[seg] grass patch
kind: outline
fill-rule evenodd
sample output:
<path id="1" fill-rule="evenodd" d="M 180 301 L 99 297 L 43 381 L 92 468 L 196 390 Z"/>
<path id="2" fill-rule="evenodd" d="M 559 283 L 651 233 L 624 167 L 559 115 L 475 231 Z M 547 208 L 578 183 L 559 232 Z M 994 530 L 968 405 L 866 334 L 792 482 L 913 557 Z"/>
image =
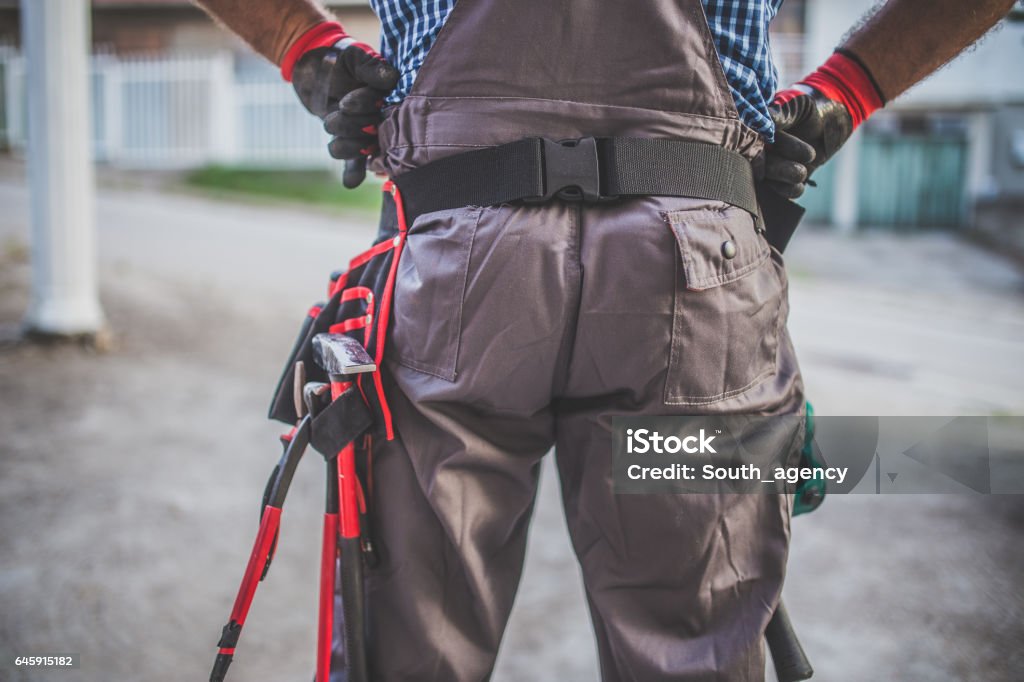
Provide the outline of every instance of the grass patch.
<path id="1" fill-rule="evenodd" d="M 375 213 L 379 211 L 381 203 L 380 183 L 370 175 L 364 183 L 354 190 L 344 188 L 339 177 L 326 170 L 258 169 L 242 167 L 211 165 L 192 171 L 185 176 L 186 185 L 213 192 L 236 195 L 241 194 L 269 199 L 364 213 Z"/>
<path id="2" fill-rule="evenodd" d="M 16 236 L 8 236 L 2 246 L 2 253 L 5 259 L 12 263 L 19 264 L 24 264 L 29 262 L 30 256 L 29 246 Z"/>

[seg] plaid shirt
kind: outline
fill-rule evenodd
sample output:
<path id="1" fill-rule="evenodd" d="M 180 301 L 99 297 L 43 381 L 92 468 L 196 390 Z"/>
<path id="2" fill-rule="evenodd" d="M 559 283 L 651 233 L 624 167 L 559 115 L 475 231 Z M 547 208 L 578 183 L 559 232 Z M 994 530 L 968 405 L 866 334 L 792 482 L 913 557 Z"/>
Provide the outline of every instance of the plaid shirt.
<path id="1" fill-rule="evenodd" d="M 768 24 L 774 17 L 784 0 L 702 0 L 714 41 L 733 97 L 741 119 L 750 127 L 770 140 L 774 133 L 774 126 L 768 114 L 768 105 L 777 87 L 777 73 L 769 48 Z M 418 71 L 456 0 L 369 0 L 382 23 L 382 55 L 402 72 L 402 77 L 388 101 L 396 104 L 409 92 Z"/>

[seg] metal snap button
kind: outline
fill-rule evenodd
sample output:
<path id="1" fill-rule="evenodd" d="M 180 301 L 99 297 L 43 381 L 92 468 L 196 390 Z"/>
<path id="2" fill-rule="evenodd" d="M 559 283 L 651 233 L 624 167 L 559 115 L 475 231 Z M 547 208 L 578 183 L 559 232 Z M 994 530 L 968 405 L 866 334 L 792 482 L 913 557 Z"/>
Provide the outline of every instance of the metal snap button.
<path id="1" fill-rule="evenodd" d="M 729 259 L 733 259 L 737 253 L 737 249 L 735 243 L 731 240 L 727 240 L 722 244 L 721 249 L 722 254 L 724 258 Z"/>

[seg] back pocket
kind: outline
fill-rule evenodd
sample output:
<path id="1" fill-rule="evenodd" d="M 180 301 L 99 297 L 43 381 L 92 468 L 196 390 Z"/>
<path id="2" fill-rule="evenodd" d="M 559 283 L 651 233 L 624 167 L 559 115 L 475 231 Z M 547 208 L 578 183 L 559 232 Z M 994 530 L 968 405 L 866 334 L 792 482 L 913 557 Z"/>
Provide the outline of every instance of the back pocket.
<path id="1" fill-rule="evenodd" d="M 678 245 L 680 257 L 677 264 L 671 350 L 664 399 L 666 405 L 707 405 L 740 395 L 774 374 L 786 292 L 786 281 L 781 262 L 774 257 L 766 241 L 755 229 L 753 217 L 743 209 L 724 206 L 665 213 Z"/>
<path id="2" fill-rule="evenodd" d="M 461 316 L 472 243 L 481 208 L 462 208 L 435 212 L 420 216 L 410 228 L 397 271 L 391 317 L 389 351 L 401 365 L 454 382 L 461 329 Z"/>

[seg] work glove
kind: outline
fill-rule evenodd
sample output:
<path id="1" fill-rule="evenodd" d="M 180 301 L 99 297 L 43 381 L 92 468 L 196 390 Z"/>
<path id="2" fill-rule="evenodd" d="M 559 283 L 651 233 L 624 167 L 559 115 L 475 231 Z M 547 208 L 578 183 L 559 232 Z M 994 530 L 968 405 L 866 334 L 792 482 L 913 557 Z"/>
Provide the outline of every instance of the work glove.
<path id="1" fill-rule="evenodd" d="M 291 81 L 300 100 L 306 109 L 323 120 L 326 131 L 333 136 L 327 148 L 332 157 L 346 161 L 343 183 L 348 189 L 358 186 L 365 179 L 367 158 L 379 152 L 377 132 L 385 97 L 397 84 L 401 74 L 370 47 L 349 37 L 337 23 L 326 22 L 311 29 L 294 43 L 282 63 L 282 76 Z"/>
<path id="2" fill-rule="evenodd" d="M 860 124 L 876 110 L 885 105 L 885 100 L 870 74 L 857 57 L 847 51 L 839 50 L 817 70 L 798 83 L 776 94 L 768 110 L 776 126 L 775 140 L 766 150 L 764 173 L 765 184 L 781 196 L 792 199 L 802 195 L 814 171 L 833 157 Z"/>

